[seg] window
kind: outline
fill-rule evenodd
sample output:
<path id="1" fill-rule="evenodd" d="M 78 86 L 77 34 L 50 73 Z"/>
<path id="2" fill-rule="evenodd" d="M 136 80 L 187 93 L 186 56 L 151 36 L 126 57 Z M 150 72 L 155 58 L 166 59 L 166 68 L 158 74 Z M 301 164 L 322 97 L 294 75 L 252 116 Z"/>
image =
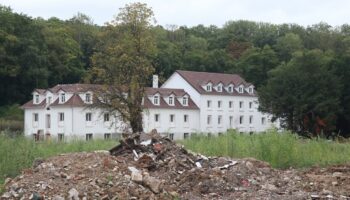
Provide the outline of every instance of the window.
<path id="1" fill-rule="evenodd" d="M 105 133 L 104 135 L 104 139 L 107 140 L 109 140 L 111 138 L 111 134 L 109 133 Z"/>
<path id="2" fill-rule="evenodd" d="M 210 125 L 211 123 L 211 115 L 208 115 L 207 118 L 207 124 Z"/>
<path id="3" fill-rule="evenodd" d="M 239 108 L 242 109 L 243 109 L 244 103 L 245 102 L 241 101 L 239 103 Z"/>
<path id="4" fill-rule="evenodd" d="M 206 86 L 206 90 L 209 92 L 213 91 L 212 90 L 212 86 L 213 85 L 209 84 Z"/>
<path id="5" fill-rule="evenodd" d="M 239 87 L 239 93 L 243 93 L 243 87 Z"/>
<path id="6" fill-rule="evenodd" d="M 159 114 L 155 114 L 154 116 L 155 118 L 154 117 L 155 122 L 159 122 Z"/>
<path id="7" fill-rule="evenodd" d="M 92 102 L 91 101 L 91 94 L 89 93 L 88 92 L 85 96 L 85 101 L 88 103 Z"/>
<path id="8" fill-rule="evenodd" d="M 48 104 L 51 104 L 52 100 L 52 97 L 48 97 Z"/>
<path id="9" fill-rule="evenodd" d="M 220 92 L 222 92 L 222 85 L 218 85 L 217 87 L 217 91 Z"/>
<path id="10" fill-rule="evenodd" d="M 230 128 L 232 128 L 233 122 L 233 116 L 229 116 L 229 122 Z"/>
<path id="11" fill-rule="evenodd" d="M 253 92 L 253 88 L 250 87 L 248 90 L 248 91 L 251 95 Z"/>
<path id="12" fill-rule="evenodd" d="M 231 93 L 233 92 L 233 87 L 231 86 L 228 87 L 228 92 Z"/>
<path id="13" fill-rule="evenodd" d="M 170 133 L 169 135 L 169 139 L 172 140 L 174 140 L 174 133 Z"/>
<path id="14" fill-rule="evenodd" d="M 220 114 L 218 117 L 218 125 L 221 125 L 222 120 L 222 116 Z"/>
<path id="15" fill-rule="evenodd" d="M 229 108 L 233 108 L 233 101 L 229 101 Z"/>
<path id="16" fill-rule="evenodd" d="M 207 102 L 207 108 L 211 108 L 211 101 L 209 99 Z"/>
<path id="17" fill-rule="evenodd" d="M 110 121 L 110 117 L 109 113 L 105 113 L 104 116 L 104 122 L 109 122 Z"/>
<path id="18" fill-rule="evenodd" d="M 253 122 L 253 116 L 250 116 L 249 119 L 249 124 L 252 124 Z"/>
<path id="19" fill-rule="evenodd" d="M 38 113 L 34 113 L 33 116 L 34 122 L 38 122 L 39 120 L 39 118 Z"/>
<path id="20" fill-rule="evenodd" d="M 154 105 L 159 105 L 159 96 L 155 96 L 154 95 L 153 100 Z"/>
<path id="21" fill-rule="evenodd" d="M 175 118 L 174 114 L 171 114 L 170 117 L 170 122 L 173 123 L 175 119 Z"/>
<path id="22" fill-rule="evenodd" d="M 189 137 L 189 133 L 184 133 L 184 139 L 188 139 Z"/>
<path id="23" fill-rule="evenodd" d="M 59 121 L 64 121 L 64 113 L 59 113 Z"/>
<path id="24" fill-rule="evenodd" d="M 249 102 L 249 109 L 252 109 L 253 107 L 253 102 Z"/>
<path id="25" fill-rule="evenodd" d="M 59 142 L 64 141 L 64 134 L 62 133 L 58 133 L 58 140 Z"/>
<path id="26" fill-rule="evenodd" d="M 218 101 L 218 108 L 221 108 L 222 101 Z"/>
<path id="27" fill-rule="evenodd" d="M 91 121 L 92 117 L 92 113 L 86 113 L 86 121 Z"/>
<path id="28" fill-rule="evenodd" d="M 244 122 L 244 117 L 242 116 L 240 116 L 239 120 L 239 124 L 243 124 Z"/>
<path id="29" fill-rule="evenodd" d="M 186 106 L 188 105 L 188 97 L 183 97 L 183 105 Z"/>
<path id="30" fill-rule="evenodd" d="M 174 105 L 174 97 L 170 96 L 169 99 L 169 105 Z"/>
<path id="31" fill-rule="evenodd" d="M 184 115 L 184 122 L 187 123 L 188 121 L 188 115 Z"/>
<path id="32" fill-rule="evenodd" d="M 35 95 L 35 103 L 38 104 L 39 104 L 39 95 Z"/>
<path id="33" fill-rule="evenodd" d="M 61 98 L 61 103 L 64 103 L 65 101 L 65 94 L 63 93 L 62 92 L 61 96 L 60 100 Z"/>
<path id="34" fill-rule="evenodd" d="M 267 118 L 263 117 L 261 119 L 261 124 L 264 125 L 265 125 L 266 121 L 266 119 Z"/>
<path id="35" fill-rule="evenodd" d="M 92 133 L 88 133 L 87 135 L 86 133 L 86 141 L 89 141 L 93 139 L 93 134 Z"/>

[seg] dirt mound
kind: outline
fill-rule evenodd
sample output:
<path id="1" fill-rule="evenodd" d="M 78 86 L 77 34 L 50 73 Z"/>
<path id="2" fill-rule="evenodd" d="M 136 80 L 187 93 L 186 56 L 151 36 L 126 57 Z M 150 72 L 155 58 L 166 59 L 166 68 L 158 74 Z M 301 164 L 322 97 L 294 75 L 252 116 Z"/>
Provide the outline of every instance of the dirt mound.
<path id="1" fill-rule="evenodd" d="M 51 199 L 55 200 L 68 199 L 76 200 L 81 199 L 205 199 L 304 199 L 341 198 L 346 199 L 350 195 L 349 188 L 350 167 L 346 166 L 322 171 L 314 169 L 308 171 L 284 170 L 274 170 L 267 163 L 252 159 L 233 159 L 221 157 L 208 157 L 190 152 L 170 140 L 155 133 L 133 135 L 121 141 L 119 145 L 109 151 L 89 153 L 77 153 L 61 155 L 44 160 L 36 160 L 32 169 L 24 170 L 21 175 L 12 180 L 8 180 L 6 184 L 6 192 L 2 195 L 1 199 Z"/>

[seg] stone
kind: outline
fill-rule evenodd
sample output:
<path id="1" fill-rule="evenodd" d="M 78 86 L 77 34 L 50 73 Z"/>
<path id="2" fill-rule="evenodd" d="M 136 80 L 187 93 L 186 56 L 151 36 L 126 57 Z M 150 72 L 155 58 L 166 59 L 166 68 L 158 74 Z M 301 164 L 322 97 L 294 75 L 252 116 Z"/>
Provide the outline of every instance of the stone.
<path id="1" fill-rule="evenodd" d="M 6 185 L 11 182 L 12 179 L 10 178 L 6 178 L 4 184 L 5 185 Z"/>
<path id="2" fill-rule="evenodd" d="M 11 197 L 12 196 L 11 193 L 7 192 L 6 192 L 0 197 L 7 199 Z"/>
<path id="3" fill-rule="evenodd" d="M 152 177 L 148 175 L 145 175 L 143 179 L 143 184 L 149 188 L 153 192 L 157 194 L 162 190 L 162 183 L 159 179 Z"/>
<path id="4" fill-rule="evenodd" d="M 343 173 L 339 172 L 335 172 L 331 175 L 334 177 L 339 177 L 343 176 Z"/>
<path id="5" fill-rule="evenodd" d="M 133 171 L 131 174 L 131 180 L 137 183 L 142 183 L 143 178 L 142 174 L 138 171 Z"/>
<path id="6" fill-rule="evenodd" d="M 61 196 L 57 195 L 53 197 L 52 200 L 65 200 L 65 198 Z"/>
<path id="7" fill-rule="evenodd" d="M 68 195 L 68 200 L 79 200 L 79 192 L 74 188 L 73 188 L 69 190 Z"/>
<path id="8" fill-rule="evenodd" d="M 275 185 L 267 183 L 268 184 L 263 185 L 262 188 L 265 189 L 273 191 L 278 189 L 277 188 Z"/>

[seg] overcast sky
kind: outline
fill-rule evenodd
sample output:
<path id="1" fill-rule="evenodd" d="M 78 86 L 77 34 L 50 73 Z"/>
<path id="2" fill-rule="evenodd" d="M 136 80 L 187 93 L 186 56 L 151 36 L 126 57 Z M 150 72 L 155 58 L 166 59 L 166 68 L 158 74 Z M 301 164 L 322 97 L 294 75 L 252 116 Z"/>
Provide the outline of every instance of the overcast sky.
<path id="1" fill-rule="evenodd" d="M 306 26 L 321 22 L 325 22 L 333 26 L 335 26 L 350 22 L 350 0 L 142 0 L 149 6 L 153 8 L 158 24 L 163 25 L 167 25 L 171 24 L 192 26 L 200 24 L 221 26 L 229 20 L 237 20 L 241 19 L 274 23 L 295 23 Z M 86 14 L 91 17 L 95 23 L 101 25 L 110 20 L 118 12 L 118 8 L 123 7 L 126 3 L 135 2 L 126 0 L 0 0 L 0 4 L 9 6 L 16 12 L 27 14 L 34 17 L 42 17 L 46 19 L 53 16 L 63 19 L 68 19 L 79 12 Z"/>

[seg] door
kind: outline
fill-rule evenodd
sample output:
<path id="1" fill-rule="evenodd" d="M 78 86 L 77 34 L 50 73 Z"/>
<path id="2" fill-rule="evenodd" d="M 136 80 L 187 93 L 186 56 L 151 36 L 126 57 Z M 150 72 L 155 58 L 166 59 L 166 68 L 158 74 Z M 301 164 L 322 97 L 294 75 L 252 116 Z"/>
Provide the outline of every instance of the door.
<path id="1" fill-rule="evenodd" d="M 47 114 L 46 117 L 46 128 L 48 128 L 48 130 L 51 126 L 51 119 L 50 114 Z"/>

